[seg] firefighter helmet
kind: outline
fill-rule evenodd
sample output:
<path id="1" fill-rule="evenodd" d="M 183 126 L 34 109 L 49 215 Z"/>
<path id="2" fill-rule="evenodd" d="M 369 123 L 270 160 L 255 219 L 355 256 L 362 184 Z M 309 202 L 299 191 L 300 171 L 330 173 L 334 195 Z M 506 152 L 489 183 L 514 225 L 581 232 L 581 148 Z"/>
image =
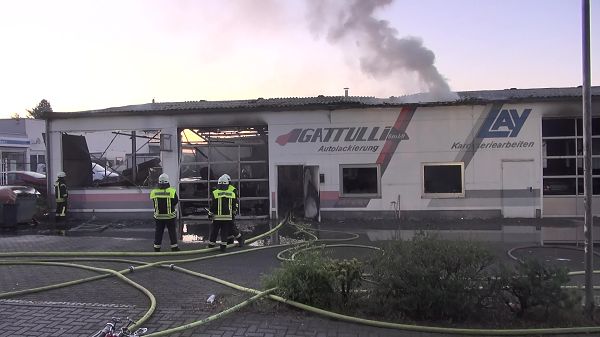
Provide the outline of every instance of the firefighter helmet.
<path id="1" fill-rule="evenodd" d="M 218 180 L 218 184 L 229 184 L 231 179 L 229 175 L 227 174 L 223 174 Z"/>
<path id="2" fill-rule="evenodd" d="M 64 178 L 66 177 L 66 173 L 61 171 L 61 172 L 58 173 L 57 177 L 60 178 Z"/>
<path id="3" fill-rule="evenodd" d="M 158 181 L 160 184 L 169 183 L 169 177 L 166 173 L 162 173 L 159 177 Z"/>

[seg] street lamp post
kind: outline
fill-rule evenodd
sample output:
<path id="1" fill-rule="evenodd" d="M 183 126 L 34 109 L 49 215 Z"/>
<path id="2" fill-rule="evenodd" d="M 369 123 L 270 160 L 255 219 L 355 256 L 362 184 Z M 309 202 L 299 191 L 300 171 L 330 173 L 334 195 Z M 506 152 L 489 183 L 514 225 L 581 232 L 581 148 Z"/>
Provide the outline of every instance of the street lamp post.
<path id="1" fill-rule="evenodd" d="M 592 201 L 593 192 L 592 187 L 592 141 L 591 95 L 590 52 L 590 0 L 582 0 L 582 57 L 583 79 L 582 91 L 583 119 L 583 132 L 584 136 L 583 140 L 584 170 L 584 197 L 585 213 L 584 224 L 585 246 L 585 311 L 592 318 L 594 310 L 593 283 L 593 224 Z"/>

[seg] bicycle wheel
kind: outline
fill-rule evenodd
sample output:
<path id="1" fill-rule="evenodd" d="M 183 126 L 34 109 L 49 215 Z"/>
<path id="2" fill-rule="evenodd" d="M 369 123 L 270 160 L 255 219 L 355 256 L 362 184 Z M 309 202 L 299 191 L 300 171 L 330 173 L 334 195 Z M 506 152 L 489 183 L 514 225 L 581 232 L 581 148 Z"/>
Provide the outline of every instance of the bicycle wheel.
<path id="1" fill-rule="evenodd" d="M 101 330 L 97 332 L 93 335 L 90 337 L 106 337 L 107 333 Z"/>

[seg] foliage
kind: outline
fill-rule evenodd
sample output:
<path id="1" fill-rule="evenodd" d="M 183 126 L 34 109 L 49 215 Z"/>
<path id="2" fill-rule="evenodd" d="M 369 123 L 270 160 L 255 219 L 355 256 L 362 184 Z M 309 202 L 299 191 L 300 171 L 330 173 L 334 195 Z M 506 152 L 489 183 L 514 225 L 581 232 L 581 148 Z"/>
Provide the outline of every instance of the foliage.
<path id="1" fill-rule="evenodd" d="M 347 308 L 351 304 L 362 276 L 362 265 L 357 259 L 345 260 L 336 260 L 326 257 L 322 251 L 310 251 L 302 254 L 298 254 L 295 260 L 286 262 L 263 281 L 265 288 L 277 287 L 277 293 L 285 298 L 306 304 L 327 309 L 338 307 Z"/>
<path id="2" fill-rule="evenodd" d="M 504 301 L 508 308 L 520 318 L 524 317 L 527 313 L 537 308 L 542 308 L 544 315 L 547 319 L 551 310 L 572 309 L 577 301 L 576 297 L 562 287 L 569 282 L 568 269 L 554 266 L 547 266 L 536 260 L 531 259 L 525 261 L 517 266 L 513 271 L 505 267 L 502 272 L 500 279 L 504 281 L 501 294 Z"/>
<path id="3" fill-rule="evenodd" d="M 412 319 L 423 320 L 451 320 L 460 321 L 470 318 L 491 302 L 493 294 L 491 286 L 491 278 L 486 270 L 494 260 L 489 252 L 473 242 L 441 240 L 425 234 L 419 234 L 411 241 L 399 241 L 391 243 L 372 263 L 374 268 L 373 276 L 377 286 L 373 289 L 374 308 L 380 308 L 380 313 L 389 316 L 397 312 Z"/>
<path id="4" fill-rule="evenodd" d="M 44 119 L 48 113 L 49 113 L 53 112 L 52 108 L 50 104 L 47 100 L 43 99 L 42 99 L 38 105 L 34 108 L 26 111 L 28 112 L 30 117 L 38 119 Z"/>
<path id="5" fill-rule="evenodd" d="M 363 268 L 362 263 L 355 258 L 348 260 L 332 260 L 330 263 L 333 276 L 333 287 L 338 298 L 339 302 L 342 306 L 347 307 L 352 304 L 356 296 L 356 292 L 360 286 L 363 272 Z"/>
<path id="6" fill-rule="evenodd" d="M 304 254 L 299 254 L 295 260 L 284 262 L 283 266 L 275 271 L 268 277 L 264 280 L 265 288 L 277 287 L 277 293 L 281 296 L 288 299 L 306 304 L 323 308 L 330 308 L 334 294 L 333 283 L 332 285 L 333 273 L 329 267 L 330 263 L 328 259 L 324 258 L 321 252 L 312 251 Z"/>

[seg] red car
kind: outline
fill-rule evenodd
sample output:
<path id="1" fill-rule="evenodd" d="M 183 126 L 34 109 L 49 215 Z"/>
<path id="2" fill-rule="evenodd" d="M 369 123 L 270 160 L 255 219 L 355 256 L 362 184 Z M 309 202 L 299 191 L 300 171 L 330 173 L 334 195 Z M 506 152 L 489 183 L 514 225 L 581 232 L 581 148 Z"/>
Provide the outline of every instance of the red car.
<path id="1" fill-rule="evenodd" d="M 8 171 L 4 173 L 6 177 L 6 181 L 5 185 L 12 185 L 27 186 L 35 188 L 41 194 L 45 196 L 47 194 L 47 190 L 46 175 L 42 174 L 32 171 Z"/>

